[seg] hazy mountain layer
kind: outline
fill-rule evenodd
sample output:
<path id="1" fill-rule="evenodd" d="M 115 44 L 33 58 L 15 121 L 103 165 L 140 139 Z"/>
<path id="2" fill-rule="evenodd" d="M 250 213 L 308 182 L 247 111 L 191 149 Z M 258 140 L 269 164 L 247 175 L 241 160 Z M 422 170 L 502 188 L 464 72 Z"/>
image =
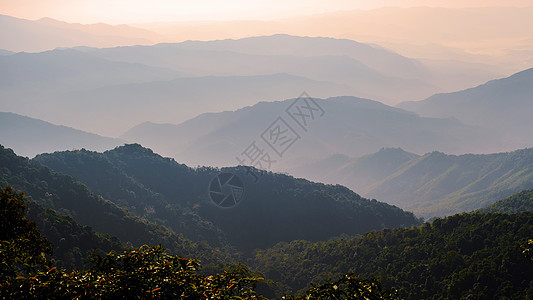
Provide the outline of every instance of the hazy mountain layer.
<path id="1" fill-rule="evenodd" d="M 506 78 L 494 80 L 474 88 L 452 93 L 435 95 L 423 101 L 401 103 L 399 107 L 412 111 L 424 116 L 439 117 L 454 117 L 464 123 L 490 129 L 495 132 L 504 135 L 507 147 L 506 151 L 522 147 L 528 147 L 533 145 L 531 130 L 533 123 L 530 112 L 533 111 L 533 69 L 528 69 Z"/>
<path id="2" fill-rule="evenodd" d="M 83 148 L 102 151 L 113 148 L 124 143 L 124 141 L 119 139 L 105 137 L 64 126 L 56 125 L 40 120 L 6 112 L 0 112 L 0 142 L 7 147 L 14 149 L 20 155 L 32 157 L 40 153 Z"/>
<path id="3" fill-rule="evenodd" d="M 533 150 L 530 148 L 511 152 L 482 155 L 467 154 L 463 155 L 449 155 L 439 152 L 432 152 L 421 156 L 398 149 L 382 149 L 376 153 L 353 159 L 345 157 L 333 156 L 320 161 L 304 165 L 289 171 L 293 175 L 328 183 L 338 183 L 358 191 L 366 197 L 378 199 L 414 211 L 417 215 L 427 217 L 448 215 L 481 208 L 521 190 L 533 188 Z"/>
<path id="4" fill-rule="evenodd" d="M 342 184 L 349 187 L 353 190 L 364 192 L 372 185 L 384 179 L 399 170 L 405 164 L 421 156 L 405 151 L 400 148 L 382 148 L 377 152 L 353 159 L 337 154 L 318 161 L 303 165 L 289 171 L 291 174 L 322 182 Z"/>
<path id="5" fill-rule="evenodd" d="M 39 52 L 54 49 L 60 47 L 88 46 L 99 47 L 107 47 L 124 45 L 145 44 L 150 43 L 149 37 L 155 34 L 144 29 L 140 29 L 125 25 L 114 26 L 101 23 L 88 25 L 76 24 L 68 23 L 46 18 L 35 21 L 17 18 L 5 15 L 0 15 L 0 26 L 3 30 L 0 33 L 0 44 L 5 49 L 12 51 Z"/>
<path id="6" fill-rule="evenodd" d="M 389 176 L 366 189 L 364 193 L 367 197 L 373 197 L 414 211 L 421 216 L 439 216 L 477 209 L 522 190 L 533 188 L 533 149 L 529 148 L 512 152 L 483 155 L 476 155 L 470 154 L 457 156 L 449 155 L 439 152 L 433 152 L 411 161 L 404 165 Z"/>
<path id="7" fill-rule="evenodd" d="M 259 148 L 269 153 L 271 160 L 276 160 L 271 165 L 272 169 L 286 171 L 305 164 L 319 160 L 334 154 L 342 154 L 352 158 L 374 152 L 383 147 L 399 147 L 415 153 L 423 153 L 439 149 L 453 153 L 473 152 L 482 149 L 499 149 L 498 137 L 478 128 L 464 125 L 453 119 L 422 118 L 412 113 L 369 100 L 352 97 L 335 97 L 330 99 L 298 100 L 292 99 L 279 102 L 263 102 L 231 112 L 204 114 L 178 125 L 144 123 L 125 133 L 122 138 L 132 142 L 139 142 L 152 148 L 159 152 L 191 165 L 234 165 L 238 162 L 235 157 L 240 155 L 254 140 Z M 279 116 L 301 137 L 280 155 L 266 143 L 270 140 L 263 134 L 274 123 Z M 313 108 L 313 117 L 303 108 L 306 114 L 304 127 L 300 126 L 297 121 L 303 124 L 302 115 L 294 119 L 286 111 L 294 103 L 293 110 L 304 105 L 307 100 Z M 318 106 L 324 111 L 322 116 Z"/>

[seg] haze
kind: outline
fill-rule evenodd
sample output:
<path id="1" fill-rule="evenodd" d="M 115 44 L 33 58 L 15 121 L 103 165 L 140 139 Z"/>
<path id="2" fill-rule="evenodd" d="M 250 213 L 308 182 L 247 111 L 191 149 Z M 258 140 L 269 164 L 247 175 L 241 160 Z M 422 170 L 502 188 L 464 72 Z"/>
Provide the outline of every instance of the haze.
<path id="1" fill-rule="evenodd" d="M 281 162 L 268 168 L 324 182 L 341 183 L 358 191 L 382 196 L 417 212 L 417 207 L 393 196 L 403 192 L 383 193 L 382 181 L 392 174 L 386 172 L 361 185 L 361 178 L 372 172 L 372 166 L 361 169 L 357 159 L 375 154 L 376 160 L 398 160 L 415 164 L 426 153 L 437 151 L 456 155 L 510 151 L 533 146 L 530 130 L 533 126 L 530 116 L 533 73 L 533 1 L 442 1 L 423 0 L 371 1 L 99 1 L 0 1 L 0 99 L 2 106 L 0 136 L 2 143 L 27 156 L 59 150 L 84 148 L 102 151 L 126 143 L 138 143 L 189 165 L 226 166 L 236 164 L 235 157 L 296 97 L 305 91 L 324 107 L 327 114 Z M 454 199 L 455 191 L 444 188 L 443 199 Z M 392 147 L 399 147 L 402 151 L 378 152 Z M 438 209 L 442 212 L 458 211 L 465 208 Z M 408 200 L 412 192 L 404 192 Z"/>
<path id="2" fill-rule="evenodd" d="M 333 299 L 531 299 L 533 290 L 533 0 L 216 0 L 0 0 L 0 283 L 0 295 L 23 298 L 83 298 L 228 299 L 320 299 L 324 294 Z"/>
<path id="3" fill-rule="evenodd" d="M 220 1 L 212 0 L 186 1 L 158 0 L 153 1 L 133 0 L 115 0 L 111 1 L 99 0 L 92 1 L 78 0 L 54 0 L 48 1 L 26 0 L 17 1 L 1 0 L 0 5 L 0 13 L 27 19 L 37 19 L 48 17 L 74 23 L 95 23 L 102 22 L 110 24 L 189 21 L 269 20 L 329 12 L 360 9 L 368 10 L 383 7 L 403 7 L 424 6 L 456 8 L 461 7 L 511 6 L 520 7 L 531 5 L 531 1 L 501 1 L 497 0 L 481 1 L 471 1 L 415 0 L 378 0 L 374 1 L 358 0 L 333 0 L 329 1 L 317 0 L 308 1 L 300 0 L 247 1 L 243 0 Z"/>

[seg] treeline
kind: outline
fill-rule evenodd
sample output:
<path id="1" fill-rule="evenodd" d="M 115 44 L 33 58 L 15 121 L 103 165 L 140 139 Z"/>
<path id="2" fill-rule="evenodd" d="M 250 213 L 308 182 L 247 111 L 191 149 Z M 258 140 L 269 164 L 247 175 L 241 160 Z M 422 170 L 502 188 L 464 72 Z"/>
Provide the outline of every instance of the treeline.
<path id="1" fill-rule="evenodd" d="M 490 213 L 494 213 L 496 212 L 509 214 L 523 212 L 533 212 L 533 190 L 524 190 L 492 204 L 487 207 L 478 210 L 479 212 Z"/>
<path id="2" fill-rule="evenodd" d="M 328 239 L 344 234 L 355 235 L 378 229 L 417 225 L 422 223 L 413 214 L 388 204 L 364 198 L 342 186 L 326 185 L 275 173 L 237 167 L 218 169 L 206 167 L 190 168 L 171 159 L 165 158 L 138 144 L 130 144 L 102 153 L 83 150 L 77 151 L 66 151 L 39 155 L 31 162 L 40 164 L 60 173 L 70 175 L 86 185 L 92 192 L 140 217 L 169 228 L 188 239 L 197 242 L 205 241 L 213 247 L 230 246 L 242 252 L 252 253 L 254 249 L 270 247 L 281 241 L 300 239 L 315 241 Z M 236 174 L 244 183 L 244 197 L 238 205 L 229 209 L 221 209 L 213 204 L 208 195 L 209 182 L 221 172 Z"/>
<path id="3" fill-rule="evenodd" d="M 464 213 L 433 221 L 422 226 L 405 229 L 388 229 L 367 233 L 362 238 L 342 239 L 313 243 L 306 241 L 294 241 L 290 243 L 281 243 L 269 249 L 258 252 L 256 256 L 257 267 L 268 278 L 285 283 L 295 291 L 302 291 L 308 288 L 309 282 L 319 282 L 327 278 L 334 278 L 347 272 L 353 272 L 365 278 L 379 277 L 385 287 L 398 289 L 399 295 L 406 299 L 498 299 L 502 298 L 523 299 L 533 296 L 533 261 L 525 255 L 529 240 L 533 235 L 533 213 L 524 213 L 511 215 L 499 214 Z"/>
<path id="4" fill-rule="evenodd" d="M 38 163 L 16 155 L 13 151 L 0 146 L 0 177 L 2 181 L 0 187 L 11 185 L 16 190 L 25 192 L 27 197 L 26 201 L 29 206 L 28 216 L 42 227 L 42 232 L 44 236 L 52 241 L 58 240 L 57 248 L 54 257 L 58 264 L 68 269 L 78 268 L 83 265 L 87 252 L 103 244 L 101 250 L 105 252 L 113 250 L 118 246 L 116 238 L 122 243 L 132 247 L 139 247 L 145 244 L 156 245 L 160 244 L 173 253 L 177 253 L 199 259 L 205 264 L 212 265 L 238 261 L 240 257 L 238 253 L 222 247 L 215 248 L 204 242 L 194 242 L 176 233 L 167 227 L 136 215 L 129 210 L 92 193 L 86 186 L 70 176 L 55 172 Z M 90 239 L 96 244 L 89 245 Z M 98 240 L 100 238 L 108 239 L 108 241 Z M 82 243 L 73 243 L 78 240 Z"/>
<path id="5" fill-rule="evenodd" d="M 99 255 L 95 253 L 91 254 L 89 267 L 84 270 L 67 271 L 58 267 L 49 258 L 52 248 L 48 241 L 41 237 L 39 228 L 24 216 L 26 206 L 23 201 L 23 193 L 14 193 L 10 186 L 1 191 L 0 204 L 0 298 L 9 299 L 128 299 L 145 299 L 149 298 L 168 299 L 266 299 L 255 291 L 257 282 L 263 279 L 250 272 L 249 268 L 241 265 L 229 271 L 204 276 L 198 272 L 200 266 L 197 260 L 185 258 L 170 254 L 160 246 L 152 247 L 144 246 L 139 248 Z M 384 290 L 378 281 L 360 279 L 351 274 L 342 277 L 335 283 L 326 283 L 312 288 L 300 297 L 284 296 L 288 299 L 317 299 L 333 297 L 337 299 L 397 299 L 395 291 Z"/>
<path id="6" fill-rule="evenodd" d="M 272 248 L 257 252 L 255 259 L 247 262 L 254 267 L 240 266 L 216 273 L 211 269 L 199 269 L 198 261 L 186 259 L 170 254 L 160 247 L 147 247 L 133 248 L 115 239 L 95 233 L 73 221 L 59 235 L 70 236 L 61 243 L 52 245 L 40 236 L 39 228 L 24 217 L 23 196 L 7 188 L 2 193 L 0 204 L 0 256 L 2 280 L 2 295 L 16 296 L 35 295 L 49 298 L 58 289 L 65 293 L 64 297 L 105 298 L 136 295 L 140 297 L 175 297 L 174 291 L 203 291 L 190 299 L 202 299 L 203 293 L 217 299 L 232 298 L 228 295 L 245 295 L 249 298 L 263 295 L 279 298 L 285 295 L 285 299 L 358 299 L 353 296 L 373 295 L 374 299 L 390 298 L 421 299 L 461 298 L 484 299 L 499 298 L 524 299 L 533 296 L 533 239 L 533 213 L 524 213 L 511 215 L 474 213 L 456 215 L 407 229 L 387 229 L 368 233 L 359 238 L 339 239 L 315 243 L 304 241 L 281 243 Z M 61 261 L 50 259 L 53 250 L 67 249 L 67 256 L 82 257 L 92 245 L 101 247 L 76 271 L 63 270 Z M 40 213 L 49 224 L 54 224 L 52 210 Z M 121 247 L 107 255 L 102 248 Z M 178 262 L 187 262 L 184 268 L 177 270 Z M 60 223 L 70 221 L 68 217 L 59 217 Z M 189 287 L 181 286 L 184 282 L 192 283 Z M 209 294 L 218 289 L 223 294 Z M 314 287 L 310 282 L 320 283 Z M 75 256 L 72 249 L 78 249 Z"/>

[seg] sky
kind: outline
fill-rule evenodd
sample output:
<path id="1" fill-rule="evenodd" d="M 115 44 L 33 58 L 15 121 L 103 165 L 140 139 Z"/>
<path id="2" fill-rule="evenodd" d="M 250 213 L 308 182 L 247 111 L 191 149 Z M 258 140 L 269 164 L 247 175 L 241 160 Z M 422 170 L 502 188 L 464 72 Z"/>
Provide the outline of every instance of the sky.
<path id="1" fill-rule="evenodd" d="M 0 14 L 34 20 L 45 17 L 52 18 L 73 23 L 95 23 L 102 22 L 112 24 L 181 21 L 215 21 L 238 20 L 270 20 L 324 13 L 336 11 L 361 9 L 366 10 L 389 6 L 407 7 L 412 6 L 467 7 L 494 6 L 522 6 L 533 5 L 533 0 L 367 0 L 223 0 L 121 0 L 0 0 Z"/>

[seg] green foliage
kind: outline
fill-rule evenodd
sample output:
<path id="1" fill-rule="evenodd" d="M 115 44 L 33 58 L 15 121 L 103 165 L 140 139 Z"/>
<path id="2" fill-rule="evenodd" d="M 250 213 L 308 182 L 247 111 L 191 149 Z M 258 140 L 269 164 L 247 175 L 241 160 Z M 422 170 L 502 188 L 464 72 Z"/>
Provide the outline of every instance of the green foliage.
<path id="1" fill-rule="evenodd" d="M 337 280 L 332 282 L 328 280 L 327 282 L 319 285 L 314 285 L 302 296 L 285 296 L 281 299 L 338 299 L 363 299 L 367 300 L 380 299 L 400 299 L 397 295 L 396 291 L 383 289 L 379 281 L 377 280 L 367 280 L 359 278 L 352 273 L 350 273 Z"/>
<path id="2" fill-rule="evenodd" d="M 68 151 L 39 155 L 34 160 L 55 170 L 75 177 L 94 191 L 118 205 L 124 206 L 137 215 L 166 226 L 192 240 L 205 241 L 214 246 L 229 245 L 243 252 L 251 253 L 254 249 L 269 247 L 279 242 L 300 239 L 315 241 L 327 239 L 344 234 L 352 236 L 376 229 L 416 225 L 421 223 L 415 216 L 396 207 L 373 200 L 365 199 L 344 187 L 315 183 L 285 175 L 255 171 L 260 178 L 258 182 L 241 167 L 223 169 L 203 168 L 192 169 L 169 158 L 164 158 L 137 144 L 131 144 L 101 153 L 85 151 Z M 208 183 L 221 171 L 237 174 L 245 183 L 245 197 L 239 205 L 230 209 L 222 210 L 212 204 L 207 192 Z"/>
<path id="3" fill-rule="evenodd" d="M 349 236 L 380 228 L 406 226 L 420 223 L 413 215 L 387 204 L 365 199 L 343 187 L 318 184 L 284 175 L 268 173 L 263 175 L 258 183 L 253 183 L 243 168 L 230 168 L 222 170 L 236 173 L 245 181 L 248 198 L 232 209 L 221 210 L 210 204 L 206 194 L 207 182 L 221 170 L 207 168 L 192 169 L 161 157 L 138 145 L 128 145 L 102 154 L 84 151 L 58 153 L 40 158 L 64 167 L 71 165 L 77 175 L 113 202 L 93 194 L 88 187 L 68 176 L 56 173 L 34 161 L 15 156 L 12 151 L 0 149 L 0 174 L 3 182 L 28 191 L 28 217 L 36 221 L 53 244 L 57 262 L 54 268 L 44 255 L 50 248 L 36 229 L 23 215 L 22 195 L 8 191 L 5 198 L 17 201 L 5 201 L 4 217 L 0 224 L 11 230 L 2 230 L 1 260 L 3 278 L 0 298 L 24 297 L 105 298 L 167 298 L 216 299 L 260 297 L 254 289 L 259 276 L 242 266 L 227 272 L 220 272 L 228 262 L 244 261 L 266 278 L 258 287 L 266 296 L 297 292 L 285 299 L 351 299 L 355 298 L 388 299 L 400 297 L 410 299 L 503 298 L 520 299 L 533 294 L 532 251 L 533 214 L 459 214 L 413 228 L 385 229 L 367 233 L 357 238 L 331 238 L 342 233 Z M 255 251 L 254 257 L 246 259 L 225 246 L 226 241 L 245 250 L 269 246 L 280 241 L 273 248 Z M 60 268 L 80 268 L 90 249 L 99 249 L 88 268 L 81 271 L 68 271 Z M 208 242 L 193 242 L 175 234 L 188 228 Z M 181 258 L 170 253 L 199 258 L 208 267 L 199 271 L 199 261 Z M 169 252 L 160 247 L 142 247 L 132 250 L 123 250 L 129 246 L 139 247 L 144 244 L 162 244 Z M 520 203 L 529 201 L 525 193 L 519 197 Z M 222 238 L 211 238 L 214 232 L 222 233 Z M 207 243 L 223 245 L 214 249 Z M 155 209 L 150 213 L 143 204 Z"/>
<path id="4" fill-rule="evenodd" d="M 33 271 L 43 268 L 50 263 L 46 256 L 51 253 L 51 246 L 46 240 L 41 237 L 39 228 L 24 216 L 25 208 L 23 193 L 15 194 L 12 188 L 9 186 L 1 190 L 0 205 L 0 283 L 13 278 L 18 274 L 27 274 Z"/>
<path id="5" fill-rule="evenodd" d="M 91 227 L 81 225 L 69 216 L 58 215 L 54 210 L 50 209 L 45 210 L 43 207 L 32 201 L 28 201 L 27 217 L 35 222 L 40 229 L 41 233 L 53 246 L 53 253 L 52 257 L 56 266 L 70 270 L 84 268 L 88 256 L 95 251 L 102 253 L 106 253 L 113 250 L 118 251 L 128 248 L 128 245 L 121 242 L 118 238 L 95 232 Z"/>
<path id="6" fill-rule="evenodd" d="M 94 194 L 84 185 L 70 176 L 57 173 L 40 164 L 15 155 L 12 150 L 0 147 L 0 179 L 18 190 L 24 190 L 28 198 L 28 203 L 35 202 L 38 206 L 30 205 L 30 216 L 37 222 L 43 226 L 45 236 L 56 242 L 55 247 L 60 247 L 61 239 L 65 237 L 63 251 L 58 251 L 56 259 L 63 261 L 59 265 L 68 268 L 75 268 L 81 266 L 87 253 L 93 248 L 99 248 L 104 251 L 118 250 L 120 241 L 131 247 L 138 247 L 145 244 L 160 244 L 172 252 L 198 258 L 205 264 L 215 264 L 237 260 L 238 256 L 230 257 L 230 251 L 225 249 L 216 249 L 205 243 L 195 243 L 174 232 L 167 227 L 159 225 L 137 216 L 126 209 L 119 206 Z M 98 232 L 120 239 L 107 238 L 100 240 L 94 235 Z"/>
<path id="7" fill-rule="evenodd" d="M 523 254 L 527 257 L 533 260 L 533 239 L 529 239 L 526 244 L 522 246 L 523 250 Z"/>
<path id="8" fill-rule="evenodd" d="M 524 212 L 533 212 L 533 190 L 524 190 L 508 197 L 502 200 L 496 202 L 485 208 L 478 210 L 479 212 L 488 213 L 506 213 L 508 214 Z"/>
<path id="9" fill-rule="evenodd" d="M 419 227 L 407 229 L 382 230 L 368 233 L 361 238 L 341 239 L 315 243 L 303 241 L 294 241 L 290 243 L 281 243 L 270 249 L 259 251 L 256 256 L 256 266 L 267 278 L 285 283 L 300 294 L 304 294 L 309 282 L 318 282 L 352 272 L 364 278 L 380 278 L 385 288 L 397 288 L 400 297 L 410 299 L 470 298 L 483 299 L 505 297 L 515 299 L 524 298 L 533 285 L 533 261 L 524 255 L 522 245 L 530 238 L 533 231 L 533 214 L 524 213 L 514 215 L 492 214 L 462 214 L 436 220 Z"/>
<path id="10" fill-rule="evenodd" d="M 227 272 L 208 276 L 199 275 L 197 271 L 199 264 L 196 260 L 188 259 L 169 254 L 160 246 L 152 247 L 144 246 L 137 249 L 120 253 L 110 253 L 103 257 L 93 255 L 92 266 L 86 271 L 74 271 L 69 273 L 55 267 L 45 271 L 36 272 L 26 276 L 20 276 L 0 287 L 0 294 L 9 298 L 36 298 L 43 299 L 52 298 L 72 299 L 76 298 L 107 299 L 145 299 L 149 298 L 172 299 L 262 299 L 261 295 L 257 296 L 254 290 L 256 282 L 261 279 L 249 275 L 249 271 L 244 267 Z"/>

